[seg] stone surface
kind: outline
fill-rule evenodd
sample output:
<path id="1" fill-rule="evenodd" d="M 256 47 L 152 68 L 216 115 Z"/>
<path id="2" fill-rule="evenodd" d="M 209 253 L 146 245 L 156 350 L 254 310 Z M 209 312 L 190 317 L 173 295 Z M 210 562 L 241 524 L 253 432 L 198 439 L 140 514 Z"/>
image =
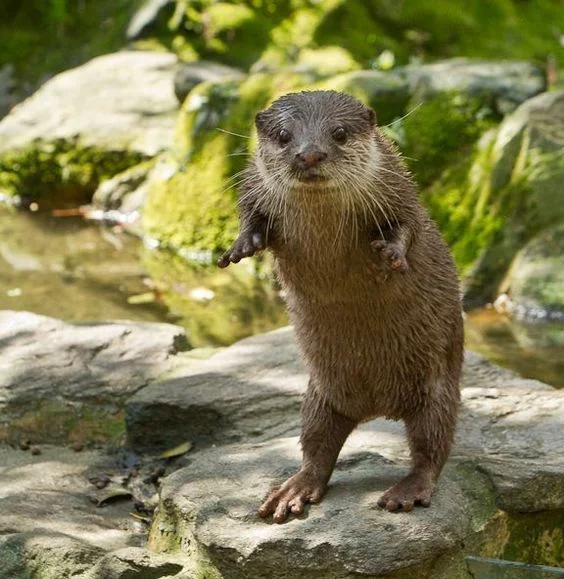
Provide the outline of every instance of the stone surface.
<path id="1" fill-rule="evenodd" d="M 434 508 L 416 511 L 414 516 L 385 513 L 376 507 L 376 499 L 395 480 L 407 472 L 407 468 L 394 465 L 380 454 L 366 452 L 361 437 L 352 437 L 342 455 L 325 500 L 302 517 L 284 525 L 267 524 L 256 515 L 257 502 L 269 487 L 293 472 L 300 458 L 297 438 L 278 439 L 267 443 L 224 447 L 200 454 L 190 466 L 168 477 L 161 495 L 161 512 L 153 526 L 151 544 L 166 541 L 167 525 L 176 524 L 176 536 L 194 557 L 206 558 L 226 577 L 237 579 L 324 577 L 379 576 L 426 561 L 433 561 L 442 554 L 457 547 L 471 528 L 471 510 L 458 485 L 446 478 L 436 495 Z"/>
<path id="2" fill-rule="evenodd" d="M 189 579 L 193 577 L 183 556 L 156 555 L 148 552 L 142 546 L 146 543 L 147 525 L 130 515 L 134 510 L 133 500 L 126 494 L 120 497 L 110 486 L 98 491 L 89 479 L 102 474 L 112 477 L 111 485 L 122 486 L 116 481 L 127 480 L 123 475 L 127 470 L 116 458 L 98 450 L 84 450 L 79 453 L 67 448 L 42 445 L 40 456 L 0 444 L 0 577 L 7 579 L 58 579 L 70 577 L 85 579 L 117 579 L 175 577 Z M 116 500 L 103 502 L 99 507 L 97 501 L 105 494 L 116 494 Z"/>
<path id="3" fill-rule="evenodd" d="M 128 547 L 111 552 L 98 561 L 94 567 L 79 578 L 82 579 L 130 579 L 137 577 L 144 579 L 155 579 L 169 577 L 175 577 L 179 579 L 195 579 L 195 575 L 185 570 L 184 565 L 185 561 L 177 560 L 173 557 L 152 553 L 143 548 L 135 547 Z"/>
<path id="4" fill-rule="evenodd" d="M 490 97 L 498 110 L 505 114 L 515 109 L 518 105 L 545 90 L 546 82 L 543 71 L 538 67 L 528 62 L 510 61 L 492 61 L 457 58 L 424 65 L 413 65 L 401 67 L 391 74 L 407 81 L 412 93 L 427 96 L 440 92 L 460 92 L 471 96 Z"/>
<path id="5" fill-rule="evenodd" d="M 47 82 L 32 96 L 12 110 L 0 123 L 0 153 L 30 145 L 36 139 L 51 141 L 58 139 L 73 139 L 78 136 L 82 146 L 94 146 L 109 150 L 128 150 L 148 156 L 153 156 L 171 145 L 178 105 L 173 92 L 173 78 L 176 65 L 176 56 L 166 53 L 125 51 L 98 57 L 77 68 L 61 73 Z"/>
<path id="6" fill-rule="evenodd" d="M 299 361 L 290 328 L 284 329 L 247 339 L 186 370 L 178 367 L 172 378 L 139 391 L 126 405 L 130 441 L 140 448 L 182 440 L 194 440 L 197 449 L 182 460 L 186 466 L 164 479 L 158 516 L 151 530 L 150 548 L 166 551 L 177 546 L 211 574 L 218 572 L 229 578 L 353 577 L 359 575 L 373 578 L 390 572 L 411 574 L 416 572 L 422 577 L 454 577 L 446 558 L 479 551 L 480 534 L 499 508 L 515 513 L 559 512 L 564 506 L 564 393 L 534 380 L 524 380 L 510 372 L 492 366 L 476 354 L 467 353 L 463 383 L 461 415 L 455 447 L 430 509 L 417 509 L 411 514 L 389 514 L 374 507 L 381 492 L 408 470 L 409 453 L 401 424 L 378 419 L 360 426 L 347 441 L 325 499 L 301 517 L 279 526 L 260 521 L 255 511 L 267 488 L 282 481 L 299 466 L 299 401 L 308 379 Z M 503 551 L 501 534 L 489 549 Z"/>
<path id="7" fill-rule="evenodd" d="M 151 384 L 126 401 L 126 418 L 129 443 L 138 451 L 154 451 L 172 446 L 187 439 L 199 444 L 222 443 L 248 437 L 263 440 L 296 433 L 299 427 L 299 408 L 302 394 L 307 383 L 307 377 L 300 363 L 296 347 L 291 338 L 291 328 L 284 329 L 245 339 L 186 371 L 181 366 L 169 375 L 169 379 Z"/>
<path id="8" fill-rule="evenodd" d="M 564 223 L 548 229 L 535 237 L 517 254 L 499 291 L 503 295 L 507 297 L 507 301 L 498 301 L 498 305 L 504 304 L 502 310 L 514 315 L 520 319 L 526 318 L 549 319 L 564 319 Z"/>
<path id="9" fill-rule="evenodd" d="M 180 103 L 184 101 L 189 92 L 198 84 L 209 81 L 216 81 L 228 78 L 241 78 L 243 74 L 239 69 L 212 62 L 200 61 L 190 63 L 180 63 L 177 68 L 174 78 L 174 91 L 177 98 Z"/>
<path id="10" fill-rule="evenodd" d="M 103 436 L 104 416 L 109 415 L 107 429 L 120 428 L 119 410 L 125 398 L 172 368 L 175 352 L 186 347 L 186 339 L 183 329 L 173 325 L 124 322 L 117 323 L 67 324 L 58 320 L 25 312 L 0 311 L 0 342 L 3 346 L 0 356 L 0 434 L 3 439 L 15 436 L 28 436 L 44 442 L 64 439 L 73 433 L 75 437 L 88 428 Z"/>
<path id="11" fill-rule="evenodd" d="M 99 508 L 88 497 L 94 488 L 84 475 L 90 465 L 102 465 L 107 459 L 98 451 L 85 451 L 78 453 L 66 448 L 43 446 L 41 455 L 34 456 L 30 453 L 0 445 L 0 536 L 8 536 L 0 545 L 0 577 L 26 577 L 23 573 L 19 576 L 16 571 L 24 565 L 38 577 L 52 579 L 72 576 L 71 571 L 75 573 L 89 569 L 93 562 L 109 551 L 132 544 L 140 544 L 144 541 L 145 529 L 137 527 L 134 520 L 129 516 L 132 506 L 129 502 L 118 502 Z"/>

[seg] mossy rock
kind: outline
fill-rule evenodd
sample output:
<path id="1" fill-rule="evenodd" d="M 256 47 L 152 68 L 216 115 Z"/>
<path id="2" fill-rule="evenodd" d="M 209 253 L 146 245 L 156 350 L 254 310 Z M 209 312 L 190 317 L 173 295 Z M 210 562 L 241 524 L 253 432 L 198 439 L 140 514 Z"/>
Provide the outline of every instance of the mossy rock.
<path id="1" fill-rule="evenodd" d="M 501 292 L 509 295 L 513 304 L 511 309 L 518 312 L 522 311 L 523 315 L 534 315 L 538 317 L 546 317 L 553 314 L 564 315 L 564 222 L 541 233 L 530 241 L 518 254 L 512 264 L 508 274 L 500 287 Z"/>
<path id="2" fill-rule="evenodd" d="M 6 152 L 0 155 L 0 194 L 20 197 L 24 205 L 32 201 L 40 201 L 42 208 L 73 206 L 89 202 L 100 182 L 138 163 L 143 159 L 143 155 L 135 152 L 106 150 L 98 147 L 81 145 L 79 140 L 57 139 L 49 142 L 37 141 L 24 148 Z"/>
<path id="3" fill-rule="evenodd" d="M 564 181 L 564 161 L 561 154 L 561 149 L 564 132 L 564 91 L 540 95 L 526 102 L 502 123 L 499 128 L 485 133 L 471 156 L 466 156 L 450 168 L 424 192 L 423 197 L 451 247 L 464 279 L 466 297 L 469 304 L 494 300 L 500 284 L 517 252 L 531 239 L 543 231 L 564 222 L 564 206 L 561 202 L 561 194 Z"/>

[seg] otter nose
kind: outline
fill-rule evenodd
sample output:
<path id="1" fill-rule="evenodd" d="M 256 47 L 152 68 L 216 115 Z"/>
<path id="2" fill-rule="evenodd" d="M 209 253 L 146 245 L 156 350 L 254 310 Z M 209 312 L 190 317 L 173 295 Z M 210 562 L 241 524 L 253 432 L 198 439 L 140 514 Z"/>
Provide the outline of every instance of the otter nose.
<path id="1" fill-rule="evenodd" d="M 296 161 L 299 166 L 304 169 L 308 169 L 314 167 L 322 161 L 327 158 L 327 153 L 317 150 L 313 150 L 309 149 L 304 151 L 303 151 L 296 154 Z"/>

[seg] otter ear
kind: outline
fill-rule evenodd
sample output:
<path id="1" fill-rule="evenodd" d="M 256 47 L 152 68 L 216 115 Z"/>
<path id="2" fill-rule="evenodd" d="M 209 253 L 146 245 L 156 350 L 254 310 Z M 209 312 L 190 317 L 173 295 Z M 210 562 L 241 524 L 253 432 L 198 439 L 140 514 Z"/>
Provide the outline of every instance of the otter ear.
<path id="1" fill-rule="evenodd" d="M 255 117 L 255 124 L 259 132 L 261 132 L 264 128 L 266 124 L 267 118 L 267 112 L 268 111 L 265 110 L 258 112 Z"/>
<path id="2" fill-rule="evenodd" d="M 376 123 L 376 115 L 373 109 L 366 107 L 365 106 L 364 112 L 364 116 L 371 126 L 374 126 Z"/>

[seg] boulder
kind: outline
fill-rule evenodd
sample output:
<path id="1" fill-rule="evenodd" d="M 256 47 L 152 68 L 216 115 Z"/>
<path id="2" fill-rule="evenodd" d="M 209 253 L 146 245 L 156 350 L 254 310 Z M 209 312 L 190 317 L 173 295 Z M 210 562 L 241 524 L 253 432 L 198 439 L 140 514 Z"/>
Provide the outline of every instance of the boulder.
<path id="1" fill-rule="evenodd" d="M 169 53 L 124 51 L 95 58 L 82 66 L 62 73 L 49 80 L 34 94 L 11 111 L 0 123 L 0 193 L 22 198 L 22 205 L 41 198 L 43 204 L 59 207 L 87 204 L 101 182 L 171 147 L 178 106 L 173 89 L 173 79 L 177 58 Z"/>
<path id="2" fill-rule="evenodd" d="M 532 63 L 520 61 L 492 61 L 476 59 L 456 58 L 423 65 L 410 65 L 396 69 L 392 74 L 408 83 L 411 93 L 426 98 L 440 92 L 452 92 L 480 98 L 485 103 L 490 102 L 502 115 L 511 112 L 521 103 L 546 90 L 546 80 L 542 69 Z"/>
<path id="3" fill-rule="evenodd" d="M 171 145 L 175 118 L 178 108 L 173 89 L 173 78 L 177 59 L 173 54 L 141 51 L 125 51 L 98 57 L 81 66 L 57 75 L 47 82 L 32 96 L 22 103 L 0 122 L 0 153 L 29 146 L 36 140 L 49 141 L 79 137 L 81 146 L 94 146 L 110 151 L 128 150 L 146 156 L 152 156 Z"/>
<path id="4" fill-rule="evenodd" d="M 307 374 L 300 363 L 289 327 L 245 340 L 187 369 L 177 367 L 169 379 L 149 386 L 133 396 L 126 405 L 129 441 L 137 447 L 155 453 L 154 442 L 165 446 L 181 440 L 192 440 L 197 450 L 181 460 L 185 466 L 163 480 L 159 510 L 150 535 L 149 548 L 164 552 L 178 547 L 209 575 L 247 578 L 272 577 L 379 577 L 393 572 L 402 577 L 416 573 L 422 577 L 469 577 L 464 568 L 464 555 L 487 552 L 501 557 L 520 535 L 511 535 L 513 517 L 558 513 L 564 508 L 564 431 L 561 410 L 564 393 L 534 380 L 525 380 L 508 371 L 494 367 L 476 354 L 467 353 L 463 382 L 461 413 L 455 449 L 442 477 L 432 507 L 407 514 L 390 514 L 375 507 L 379 495 L 394 481 L 407 472 L 409 454 L 401 424 L 378 419 L 360 426 L 346 442 L 325 499 L 302 516 L 283 525 L 267 524 L 256 515 L 256 508 L 268 487 L 281 482 L 299 466 L 299 401 L 307 383 Z M 504 520 L 510 536 L 489 536 L 485 529 Z M 531 524 L 546 525 L 547 533 L 558 532 L 549 518 Z M 556 542 L 550 552 L 558 558 Z M 159 426 L 159 441 L 153 435 Z"/>
<path id="5" fill-rule="evenodd" d="M 488 131 L 481 137 L 469 163 L 465 160 L 452 167 L 424 193 L 425 200 L 448 242 L 463 274 L 466 299 L 469 305 L 493 300 L 506 289 L 510 283 L 502 284 L 515 257 L 534 237 L 547 235 L 546 242 L 551 237 L 549 231 L 558 229 L 564 221 L 564 204 L 560 201 L 564 180 L 564 163 L 561 151 L 564 132 L 564 91 L 554 91 L 541 94 L 524 102 L 515 112 L 505 118 L 499 127 Z M 552 297 L 539 292 L 535 299 L 539 307 L 550 311 Z M 550 254 L 554 257 L 558 249 L 556 245 Z"/>
<path id="6" fill-rule="evenodd" d="M 564 222 L 538 234 L 517 254 L 499 290 L 501 295 L 507 298 L 503 300 L 495 301 L 499 304 L 504 303 L 502 310 L 514 315 L 519 319 L 560 320 L 564 318 Z"/>
<path id="7" fill-rule="evenodd" d="M 173 325 L 126 322 L 115 323 L 69 324 L 54 319 L 25 312 L 0 312 L 0 341 L 3 345 L 0 361 L 0 440 L 28 438 L 36 442 L 63 441 L 68 440 L 89 441 L 113 439 L 121 433 L 123 428 L 120 410 L 126 398 L 172 368 L 175 353 L 186 348 L 186 337 L 183 329 Z"/>

